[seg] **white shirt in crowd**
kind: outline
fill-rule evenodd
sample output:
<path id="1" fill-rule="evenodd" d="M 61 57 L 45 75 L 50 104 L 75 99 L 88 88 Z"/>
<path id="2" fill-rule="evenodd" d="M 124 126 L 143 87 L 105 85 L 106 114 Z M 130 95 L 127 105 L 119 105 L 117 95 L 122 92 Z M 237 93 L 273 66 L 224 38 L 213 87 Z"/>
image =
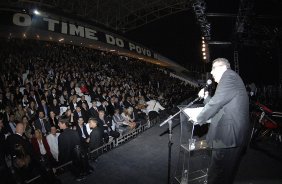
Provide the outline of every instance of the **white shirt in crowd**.
<path id="1" fill-rule="evenodd" d="M 46 150 L 43 144 L 42 140 L 37 140 L 37 142 L 38 142 L 41 155 L 45 155 L 46 154 Z"/>
<path id="2" fill-rule="evenodd" d="M 60 134 L 61 133 L 56 133 L 56 135 L 50 134 L 46 137 L 48 143 L 50 148 L 50 151 L 55 160 L 58 161 L 58 152 L 59 154 L 58 145 L 58 138 Z"/>
<path id="3" fill-rule="evenodd" d="M 145 103 L 148 105 L 146 109 L 148 114 L 150 111 L 154 111 L 159 112 L 159 110 L 163 110 L 166 109 L 162 106 L 161 106 L 159 102 L 155 100 L 151 100 Z"/>
<path id="4" fill-rule="evenodd" d="M 89 136 L 92 131 L 92 129 L 90 129 L 89 123 L 86 123 L 86 129 Z"/>

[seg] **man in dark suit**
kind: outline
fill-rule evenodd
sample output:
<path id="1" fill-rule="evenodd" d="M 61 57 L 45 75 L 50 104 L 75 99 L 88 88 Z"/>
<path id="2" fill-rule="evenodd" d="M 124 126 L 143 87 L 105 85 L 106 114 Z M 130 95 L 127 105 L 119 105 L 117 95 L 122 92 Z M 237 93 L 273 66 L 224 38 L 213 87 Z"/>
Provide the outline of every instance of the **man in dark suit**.
<path id="1" fill-rule="evenodd" d="M 99 131 L 99 127 L 97 125 L 97 120 L 94 118 L 90 118 L 88 121 L 90 129 L 92 129 L 91 134 L 90 132 L 90 137 L 89 146 L 90 150 L 93 150 L 98 148 L 103 145 L 103 137 L 100 130 Z M 96 157 L 98 156 L 97 154 Z"/>
<path id="2" fill-rule="evenodd" d="M 98 118 L 99 115 L 98 112 L 97 102 L 96 101 L 92 101 L 92 106 L 88 111 L 90 117 L 94 118 Z"/>
<path id="3" fill-rule="evenodd" d="M 39 111 L 38 115 L 39 117 L 35 122 L 34 124 L 35 128 L 41 130 L 41 131 L 44 135 L 49 134 L 51 130 L 51 126 L 49 122 L 45 117 L 45 115 L 43 111 L 41 111 L 43 110 Z"/>
<path id="4" fill-rule="evenodd" d="M 219 58 L 215 60 L 214 59 L 211 73 L 214 79 L 218 84 L 215 93 L 213 97 L 209 97 L 207 92 L 203 89 L 199 92 L 199 96 L 204 98 L 205 105 L 203 109 L 197 117 L 196 120 L 200 125 L 211 119 L 209 130 L 206 139 L 208 144 L 212 149 L 212 154 L 211 161 L 208 172 L 208 184 L 232 184 L 245 147 L 248 141 L 249 117 L 249 101 L 245 86 L 241 78 L 237 73 L 230 69 L 230 65 L 227 59 Z"/>
<path id="5" fill-rule="evenodd" d="M 77 131 L 81 141 L 81 144 L 86 148 L 87 146 L 88 141 L 89 143 L 89 135 L 87 131 L 86 124 L 85 126 L 83 117 L 79 117 L 77 121 L 78 121 L 78 124 L 76 126 L 76 131 Z"/>
<path id="6" fill-rule="evenodd" d="M 72 169 L 74 173 L 77 177 L 78 182 L 82 179 L 83 179 L 82 170 L 82 161 L 80 157 L 81 153 L 80 154 L 82 148 L 80 146 L 80 139 L 78 134 L 77 131 L 73 130 L 68 127 L 69 123 L 67 119 L 60 119 L 59 122 L 59 126 L 62 131 L 63 129 L 63 132 L 59 135 L 58 140 L 58 145 L 59 153 L 58 157 L 59 163 L 63 164 L 72 161 Z"/>

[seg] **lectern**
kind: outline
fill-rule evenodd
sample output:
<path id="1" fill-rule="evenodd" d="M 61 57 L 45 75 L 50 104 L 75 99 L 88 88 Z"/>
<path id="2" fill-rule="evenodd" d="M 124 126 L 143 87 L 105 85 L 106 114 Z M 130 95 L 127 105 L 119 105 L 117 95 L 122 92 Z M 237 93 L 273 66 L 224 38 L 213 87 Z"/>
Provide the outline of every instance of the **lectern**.
<path id="1" fill-rule="evenodd" d="M 177 106 L 181 110 L 180 115 L 181 132 L 180 143 L 180 148 L 178 161 L 176 171 L 175 169 L 174 179 L 173 183 L 180 184 L 203 184 L 207 183 L 207 174 L 209 162 L 210 160 L 211 150 L 208 146 L 205 140 L 205 137 L 199 137 L 194 134 L 194 130 L 196 125 L 193 122 L 189 121 L 189 117 L 187 113 L 185 113 L 185 106 Z"/>

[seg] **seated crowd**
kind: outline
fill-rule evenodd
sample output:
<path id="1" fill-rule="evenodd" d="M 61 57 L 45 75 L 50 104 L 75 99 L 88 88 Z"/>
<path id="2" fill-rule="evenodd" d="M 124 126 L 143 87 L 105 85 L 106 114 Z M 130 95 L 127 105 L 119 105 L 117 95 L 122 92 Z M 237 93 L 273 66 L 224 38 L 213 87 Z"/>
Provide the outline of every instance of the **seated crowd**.
<path id="1" fill-rule="evenodd" d="M 29 166 L 42 168 L 42 162 L 45 170 L 67 162 L 71 160 L 69 144 L 80 145 L 82 150 L 92 150 L 98 148 L 111 139 L 115 139 L 132 130 L 149 122 L 151 116 L 159 115 L 159 110 L 171 108 L 189 96 L 194 90 L 178 79 L 170 77 L 164 68 L 138 60 L 121 58 L 120 56 L 83 47 L 32 40 L 2 39 L 0 46 L 1 52 L 0 57 L 2 66 L 0 70 L 0 155 L 1 168 L 7 167 L 6 157 L 10 156 L 13 161 L 14 167 L 20 169 Z M 19 178 L 27 179 L 24 171 Z"/>

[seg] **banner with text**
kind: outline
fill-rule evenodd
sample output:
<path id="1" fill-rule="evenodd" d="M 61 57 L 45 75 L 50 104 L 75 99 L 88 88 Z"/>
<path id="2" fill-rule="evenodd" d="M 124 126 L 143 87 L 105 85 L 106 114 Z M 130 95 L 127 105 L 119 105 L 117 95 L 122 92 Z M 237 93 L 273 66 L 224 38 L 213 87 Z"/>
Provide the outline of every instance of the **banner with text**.
<path id="1" fill-rule="evenodd" d="M 154 58 L 153 52 L 149 49 L 145 48 L 145 47 L 129 41 L 115 34 L 109 33 L 100 29 L 98 29 L 93 26 L 86 26 L 81 23 L 75 23 L 75 21 L 67 20 L 69 21 L 63 21 L 59 18 L 55 18 L 48 16 L 38 16 L 21 12 L 1 11 L 0 13 L 1 19 L 0 24 L 4 25 L 24 27 L 28 29 L 30 27 L 46 31 L 57 33 L 89 39 L 95 41 L 99 41 L 110 45 L 129 50 L 130 51 L 138 53 L 138 54 Z"/>

